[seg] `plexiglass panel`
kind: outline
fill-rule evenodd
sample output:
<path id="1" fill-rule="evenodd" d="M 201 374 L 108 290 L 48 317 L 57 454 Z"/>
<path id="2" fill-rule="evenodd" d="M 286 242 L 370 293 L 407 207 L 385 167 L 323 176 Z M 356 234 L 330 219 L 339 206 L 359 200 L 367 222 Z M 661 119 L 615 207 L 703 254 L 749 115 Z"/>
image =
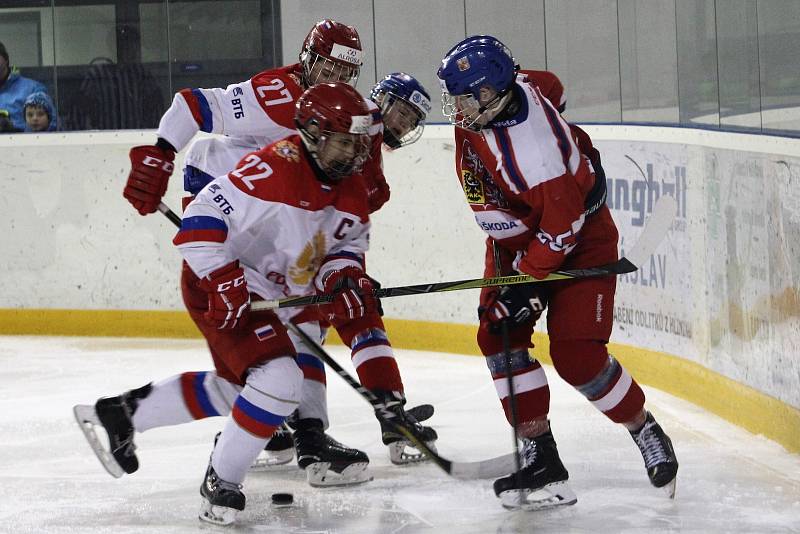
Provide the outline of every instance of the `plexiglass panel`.
<path id="1" fill-rule="evenodd" d="M 675 3 L 658 0 L 619 0 L 619 46 L 622 108 L 622 122 L 678 123 L 679 119 L 675 16 Z"/>
<path id="2" fill-rule="evenodd" d="M 620 122 L 621 117 L 620 80 L 617 23 L 617 0 L 546 0 L 545 7 L 547 69 L 557 74 L 564 85 L 567 102 L 565 117 L 572 121 Z"/>
<path id="3" fill-rule="evenodd" d="M 686 125 L 719 126 L 719 99 L 717 45 L 714 2 L 703 0 L 682 0 L 675 3 L 676 9 L 678 87 L 680 113 L 679 122 Z"/>

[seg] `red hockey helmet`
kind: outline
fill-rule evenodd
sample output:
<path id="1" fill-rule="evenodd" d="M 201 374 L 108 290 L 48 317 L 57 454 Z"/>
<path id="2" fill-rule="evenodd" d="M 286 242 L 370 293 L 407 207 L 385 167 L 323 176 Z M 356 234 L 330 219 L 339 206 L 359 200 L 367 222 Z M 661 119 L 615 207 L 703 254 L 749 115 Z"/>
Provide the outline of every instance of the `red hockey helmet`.
<path id="1" fill-rule="evenodd" d="M 324 19 L 313 26 L 304 41 L 300 55 L 303 73 L 303 82 L 306 87 L 310 87 L 318 83 L 327 83 L 341 81 L 355 86 L 360 70 L 363 52 L 359 36 L 355 28 L 329 19 Z"/>
<path id="2" fill-rule="evenodd" d="M 333 181 L 338 181 L 346 176 L 360 172 L 369 155 L 371 140 L 369 136 L 369 129 L 372 124 L 371 112 L 364 98 L 351 86 L 343 82 L 316 84 L 304 92 L 296 103 L 295 122 L 304 144 L 322 171 Z"/>

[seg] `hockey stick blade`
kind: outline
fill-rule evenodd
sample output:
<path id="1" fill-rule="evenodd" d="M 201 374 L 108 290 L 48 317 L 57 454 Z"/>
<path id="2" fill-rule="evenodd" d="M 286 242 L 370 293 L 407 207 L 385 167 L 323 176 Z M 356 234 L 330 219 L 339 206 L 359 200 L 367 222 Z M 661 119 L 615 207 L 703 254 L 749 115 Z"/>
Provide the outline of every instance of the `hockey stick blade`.
<path id="1" fill-rule="evenodd" d="M 637 268 L 642 266 L 650 257 L 654 252 L 665 236 L 670 228 L 677 211 L 677 202 L 673 197 L 662 195 L 657 201 L 646 223 L 644 228 L 637 241 L 631 249 L 626 255 L 630 262 Z"/>
<path id="2" fill-rule="evenodd" d="M 300 328 L 290 322 L 286 325 L 294 334 L 301 338 L 309 349 L 329 366 L 367 401 L 372 405 L 381 420 L 391 425 L 401 434 L 418 450 L 427 456 L 445 472 L 456 478 L 463 479 L 491 478 L 508 474 L 514 470 L 514 454 L 508 454 L 487 460 L 472 462 L 454 462 L 441 456 L 429 446 L 409 428 L 402 425 L 397 425 L 388 417 L 383 417 L 384 412 L 388 415 L 385 407 L 373 393 L 365 388 L 332 358 L 322 347 Z"/>

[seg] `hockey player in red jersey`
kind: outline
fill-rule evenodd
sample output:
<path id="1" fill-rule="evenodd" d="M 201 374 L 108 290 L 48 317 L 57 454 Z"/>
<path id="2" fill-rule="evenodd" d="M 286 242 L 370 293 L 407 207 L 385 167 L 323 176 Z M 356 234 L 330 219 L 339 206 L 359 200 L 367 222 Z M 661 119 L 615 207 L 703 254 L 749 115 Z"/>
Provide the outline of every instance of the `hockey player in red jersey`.
<path id="1" fill-rule="evenodd" d="M 250 300 L 325 292 L 336 296 L 320 310 L 352 350 L 352 359 L 362 384 L 379 398 L 398 421 L 415 427 L 425 439 L 434 440 L 435 432 L 409 419 L 403 408 L 403 384 L 372 291 L 372 282 L 362 267 L 370 226 L 366 185 L 359 171 L 368 157 L 371 114 L 365 100 L 351 87 L 343 83 L 317 85 L 305 92 L 297 102 L 296 123 L 299 132 L 247 156 L 234 171 L 213 181 L 187 206 L 180 230 L 174 240 L 185 260 L 181 284 L 187 310 L 209 345 L 215 371 L 185 373 L 114 396 L 100 399 L 92 406 L 76 406 L 75 415 L 102 464 L 115 476 L 137 471 L 134 433 L 212 416 L 229 415 L 226 424 L 215 444 L 200 492 L 203 498 L 200 519 L 219 524 L 230 524 L 246 504 L 241 488 L 249 466 L 284 419 L 299 406 L 303 377 L 295 358 L 297 353 L 284 325 L 299 313 L 296 309 L 250 312 Z M 109 436 L 109 449 L 100 444 L 94 427 L 103 426 Z M 400 438 L 391 426 L 382 427 L 385 444 Z"/>
<path id="2" fill-rule="evenodd" d="M 166 189 L 175 153 L 185 147 L 198 131 L 226 135 L 195 139 L 188 149 L 185 160 L 184 188 L 191 195 L 195 195 L 214 178 L 228 173 L 248 154 L 295 132 L 294 105 L 303 90 L 318 83 L 340 81 L 355 85 L 362 61 L 362 47 L 356 28 L 327 19 L 314 24 L 302 45 L 298 63 L 261 72 L 245 82 L 231 85 L 224 89 L 186 89 L 176 94 L 172 105 L 161 119 L 156 146 L 133 147 L 130 155 L 132 167 L 124 192 L 125 196 L 142 215 L 154 212 Z M 303 399 L 291 424 L 300 432 L 293 434 L 284 426 L 277 432 L 255 464 L 255 470 L 291 461 L 295 448 L 299 466 L 305 470 L 311 485 L 334 485 L 363 482 L 369 478 L 366 467 L 370 459 L 364 452 L 344 446 L 324 432 L 329 427 L 324 366 L 310 351 L 298 346 L 298 360 L 304 375 Z M 381 151 L 383 129 L 377 104 L 369 102 L 374 121 L 370 127 L 371 151 L 362 173 L 368 185 L 370 212 L 377 210 L 389 199 L 389 188 L 383 175 Z M 396 463 L 411 456 L 395 453 L 402 444 L 394 443 L 390 448 L 390 455 Z M 360 471 L 354 468 L 344 469 L 350 464 L 363 467 Z M 316 317 L 309 313 L 305 319 L 312 322 Z"/>
<path id="3" fill-rule="evenodd" d="M 563 104 L 563 89 L 552 76 L 541 76 L 542 85 L 519 71 L 508 49 L 494 37 L 478 35 L 462 40 L 445 55 L 438 72 L 443 88 L 443 112 L 456 126 L 456 171 L 479 226 L 488 234 L 484 276 L 519 272 L 542 278 L 556 270 L 592 267 L 617 261 L 618 233 L 605 202 L 605 180 L 595 175 L 590 156 L 597 156 L 587 136 L 577 145 L 575 133 L 556 110 Z M 486 360 L 507 418 L 511 422 L 502 324 L 508 327 L 510 370 L 513 377 L 523 469 L 494 482 L 495 493 L 506 507 L 538 508 L 573 503 L 577 500 L 568 483 L 568 473 L 561 462 L 548 419 L 550 393 L 542 366 L 529 355 L 533 327 L 546 308 L 550 353 L 557 372 L 612 421 L 626 426 L 641 451 L 651 484 L 673 491 L 678 464 L 669 438 L 644 407 L 644 392 L 606 348 L 612 330 L 615 277 L 605 277 L 502 287 L 481 291 L 478 342 Z M 542 95 L 545 85 L 553 102 Z M 495 263 L 495 248 L 501 264 Z"/>

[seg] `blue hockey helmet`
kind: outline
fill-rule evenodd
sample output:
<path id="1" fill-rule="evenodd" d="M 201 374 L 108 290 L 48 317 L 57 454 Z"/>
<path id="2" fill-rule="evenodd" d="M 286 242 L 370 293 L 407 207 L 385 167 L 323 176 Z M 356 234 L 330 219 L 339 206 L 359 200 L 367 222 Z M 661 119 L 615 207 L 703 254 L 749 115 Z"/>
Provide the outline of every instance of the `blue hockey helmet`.
<path id="1" fill-rule="evenodd" d="M 465 128 L 480 129 L 479 117 L 492 105 L 499 102 L 508 92 L 513 84 L 518 68 L 510 51 L 504 44 L 494 37 L 486 35 L 476 35 L 467 38 L 457 44 L 446 53 L 437 74 L 442 86 L 443 113 L 452 123 Z M 484 87 L 493 90 L 495 94 L 493 102 L 481 104 L 481 91 Z"/>
<path id="2" fill-rule="evenodd" d="M 389 147 L 396 149 L 414 142 L 418 140 L 422 133 L 427 115 L 431 109 L 431 103 L 429 95 L 420 82 L 411 75 L 401 72 L 388 74 L 373 87 L 370 94 L 370 99 L 378 105 L 382 113 L 384 125 L 384 141 Z"/>

